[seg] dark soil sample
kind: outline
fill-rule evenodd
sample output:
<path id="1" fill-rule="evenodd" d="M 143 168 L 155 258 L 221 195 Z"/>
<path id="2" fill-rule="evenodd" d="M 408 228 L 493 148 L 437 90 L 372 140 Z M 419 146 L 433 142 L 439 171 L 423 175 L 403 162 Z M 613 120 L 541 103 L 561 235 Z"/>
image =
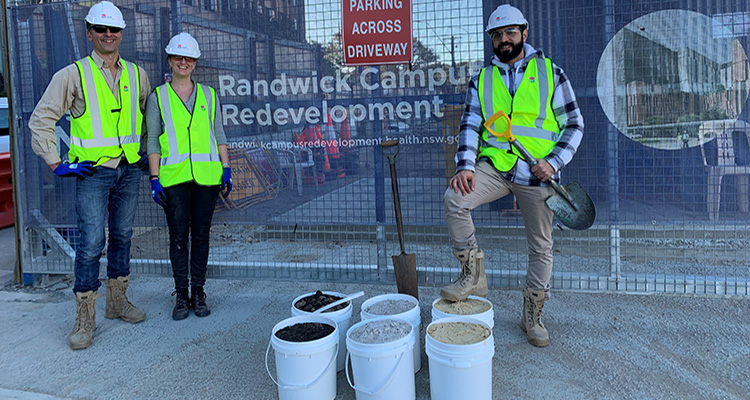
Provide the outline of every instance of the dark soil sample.
<path id="1" fill-rule="evenodd" d="M 325 294 L 319 290 L 313 295 L 305 297 L 297 301 L 294 306 L 302 311 L 313 312 L 320 308 L 343 298 L 344 297 Z M 328 310 L 322 312 L 325 313 L 341 310 L 347 307 L 350 302 L 344 302 Z"/>
<path id="2" fill-rule="evenodd" d="M 276 332 L 275 334 L 279 339 L 292 342 L 304 342 L 311 341 L 323 338 L 331 334 L 336 329 L 332 326 L 324 323 L 312 322 L 308 322 L 306 323 L 299 323 L 285 327 Z"/>

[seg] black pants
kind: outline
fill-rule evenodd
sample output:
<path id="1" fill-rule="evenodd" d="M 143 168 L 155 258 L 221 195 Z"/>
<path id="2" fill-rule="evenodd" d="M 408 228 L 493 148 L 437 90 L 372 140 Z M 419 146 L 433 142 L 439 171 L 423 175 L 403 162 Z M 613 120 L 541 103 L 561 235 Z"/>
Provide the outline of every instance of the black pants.
<path id="1" fill-rule="evenodd" d="M 190 236 L 190 275 L 193 287 L 203 286 L 205 282 L 209 249 L 210 228 L 214 209 L 219 192 L 219 186 L 201 186 L 193 182 L 189 182 L 164 188 L 167 199 L 165 211 L 169 228 L 170 246 L 170 257 L 176 289 L 184 289 L 189 287 L 190 281 L 188 277 L 188 236 Z"/>

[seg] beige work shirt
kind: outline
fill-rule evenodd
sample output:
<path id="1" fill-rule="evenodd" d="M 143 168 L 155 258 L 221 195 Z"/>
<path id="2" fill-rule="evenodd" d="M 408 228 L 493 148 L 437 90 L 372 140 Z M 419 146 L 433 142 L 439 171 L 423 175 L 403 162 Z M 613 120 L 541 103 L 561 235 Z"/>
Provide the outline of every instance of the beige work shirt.
<path id="1" fill-rule="evenodd" d="M 80 117 L 85 110 L 86 105 L 80 76 L 77 66 L 73 63 L 55 73 L 35 109 L 30 117 L 28 125 L 31 131 L 32 150 L 49 165 L 61 162 L 58 150 L 55 129 L 56 124 L 69 110 L 73 117 Z M 109 66 L 96 52 L 92 50 L 91 57 L 101 72 L 105 80 L 117 100 L 119 93 L 119 82 L 122 69 L 121 58 L 118 62 L 116 76 L 112 76 Z M 139 66 L 140 91 L 139 100 L 141 112 L 145 113 L 148 96 L 151 91 L 149 80 L 144 70 Z M 122 157 L 110 160 L 100 165 L 110 168 L 116 168 Z M 142 132 L 147 131 L 143 126 Z"/>

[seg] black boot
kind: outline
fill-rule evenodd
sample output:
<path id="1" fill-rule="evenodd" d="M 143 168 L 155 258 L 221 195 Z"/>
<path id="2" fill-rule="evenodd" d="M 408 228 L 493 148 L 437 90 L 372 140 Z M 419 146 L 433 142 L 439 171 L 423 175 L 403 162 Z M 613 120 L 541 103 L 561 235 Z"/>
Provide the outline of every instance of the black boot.
<path id="1" fill-rule="evenodd" d="M 187 288 L 177 288 L 172 294 L 172 296 L 176 295 L 176 303 L 172 313 L 173 320 L 182 320 L 188 317 L 189 313 L 190 300 Z"/>
<path id="2" fill-rule="evenodd" d="M 192 295 L 191 302 L 191 306 L 194 310 L 195 315 L 198 317 L 205 317 L 210 315 L 210 310 L 206 303 L 206 295 L 204 291 L 202 286 L 191 287 Z"/>

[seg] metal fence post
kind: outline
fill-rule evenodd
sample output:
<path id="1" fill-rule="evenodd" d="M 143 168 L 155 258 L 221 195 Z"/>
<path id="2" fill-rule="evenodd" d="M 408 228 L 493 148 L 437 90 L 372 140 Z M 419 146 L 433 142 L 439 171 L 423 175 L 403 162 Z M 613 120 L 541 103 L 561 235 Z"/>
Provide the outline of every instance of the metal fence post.
<path id="1" fill-rule="evenodd" d="M 373 146 L 374 177 L 375 189 L 375 200 L 378 242 L 378 277 L 381 282 L 386 280 L 387 264 L 387 244 L 385 206 L 385 176 L 383 170 L 384 166 L 382 149 L 380 143 L 383 138 L 382 124 L 380 118 L 376 115 L 373 121 L 373 136 L 378 139 L 377 144 Z M 380 77 L 380 68 L 377 66 L 377 73 L 370 75 L 373 79 L 372 85 L 379 83 Z M 376 90 L 371 91 L 371 97 L 374 98 L 380 97 L 381 91 L 379 84 Z"/>
<path id="2" fill-rule="evenodd" d="M 618 161 L 619 157 L 618 138 L 618 130 L 609 122 L 607 132 L 607 201 L 609 205 L 609 211 L 608 220 L 616 222 L 609 226 L 609 259 L 610 271 L 609 282 L 614 282 L 615 289 L 620 290 L 619 283 L 621 271 L 620 244 L 620 233 L 618 225 L 619 219 L 619 180 Z M 614 15 L 614 0 L 605 0 L 605 38 L 608 42 L 615 36 Z M 610 84 L 615 85 L 615 81 Z"/>

